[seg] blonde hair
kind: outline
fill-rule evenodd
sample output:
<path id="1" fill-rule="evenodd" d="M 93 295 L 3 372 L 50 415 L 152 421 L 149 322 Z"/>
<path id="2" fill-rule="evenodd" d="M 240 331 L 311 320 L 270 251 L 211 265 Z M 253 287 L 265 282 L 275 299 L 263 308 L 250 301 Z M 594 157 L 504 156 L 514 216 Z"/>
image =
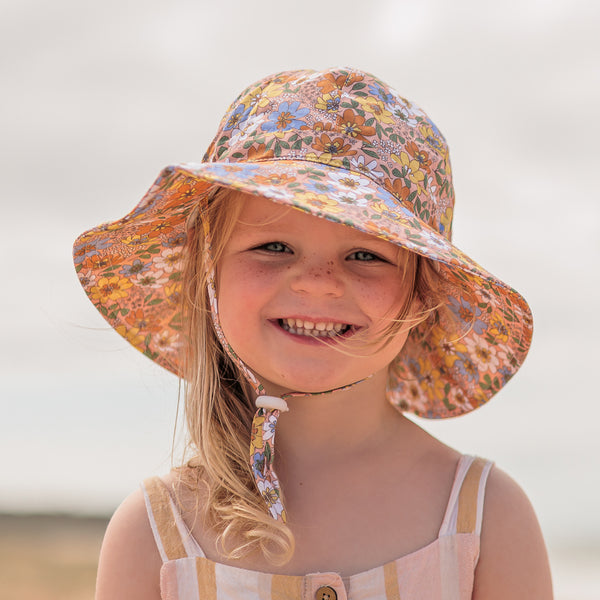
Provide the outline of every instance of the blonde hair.
<path id="1" fill-rule="evenodd" d="M 211 252 L 213 264 L 217 265 L 240 214 L 243 201 L 226 188 L 214 188 L 200 217 L 195 213 L 188 221 L 188 237 L 184 253 L 183 288 L 183 344 L 182 369 L 188 442 L 187 447 L 193 458 L 179 470 L 181 481 L 193 490 L 204 484 L 209 492 L 201 511 L 208 525 L 216 531 L 218 548 L 230 558 L 237 558 L 258 550 L 273 564 L 285 564 L 294 553 L 294 537 L 289 527 L 271 517 L 255 484 L 249 461 L 250 433 L 255 410 L 253 389 L 218 341 L 213 324 L 207 289 L 209 274 L 205 264 L 206 240 L 200 219 L 207 219 L 211 233 Z M 392 320 L 375 343 L 386 343 L 409 321 L 411 327 L 427 319 L 434 318 L 439 304 L 436 293 L 439 276 L 432 262 L 408 251 L 402 268 L 411 275 L 411 292 L 402 313 Z M 417 317 L 410 315 L 411 306 L 417 297 L 421 308 Z"/>

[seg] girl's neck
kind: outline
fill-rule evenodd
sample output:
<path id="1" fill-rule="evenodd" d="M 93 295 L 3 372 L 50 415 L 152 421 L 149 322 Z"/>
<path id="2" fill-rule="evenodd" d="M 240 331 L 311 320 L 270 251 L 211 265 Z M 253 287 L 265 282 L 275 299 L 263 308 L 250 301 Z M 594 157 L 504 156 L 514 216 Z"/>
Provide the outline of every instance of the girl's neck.
<path id="1" fill-rule="evenodd" d="M 298 461 L 309 463 L 315 460 L 346 461 L 353 455 L 362 453 L 364 450 L 383 443 L 392 435 L 398 435 L 398 427 L 406 425 L 406 419 L 391 406 L 385 396 L 387 377 L 387 370 L 383 370 L 365 380 L 346 389 L 318 395 L 293 396 L 286 399 L 290 410 L 280 416 L 277 427 L 277 452 L 287 464 Z"/>

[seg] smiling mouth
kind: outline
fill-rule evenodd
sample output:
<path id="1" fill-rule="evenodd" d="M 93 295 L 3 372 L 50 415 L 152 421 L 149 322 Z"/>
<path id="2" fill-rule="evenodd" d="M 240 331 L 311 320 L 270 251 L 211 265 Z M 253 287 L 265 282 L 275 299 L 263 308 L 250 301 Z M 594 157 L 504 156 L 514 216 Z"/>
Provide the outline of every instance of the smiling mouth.
<path id="1" fill-rule="evenodd" d="M 345 335 L 354 327 L 350 324 L 327 322 L 319 322 L 307 321 L 300 319 L 287 318 L 283 319 L 278 319 L 279 326 L 287 332 L 297 335 L 310 337 L 331 338 Z"/>

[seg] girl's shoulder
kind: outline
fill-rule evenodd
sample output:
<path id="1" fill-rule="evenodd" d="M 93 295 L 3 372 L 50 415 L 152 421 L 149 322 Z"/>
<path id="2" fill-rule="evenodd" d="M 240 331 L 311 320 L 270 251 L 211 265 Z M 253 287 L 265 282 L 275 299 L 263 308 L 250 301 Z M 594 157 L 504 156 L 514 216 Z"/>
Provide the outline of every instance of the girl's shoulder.
<path id="1" fill-rule="evenodd" d="M 503 471 L 495 466 L 490 472 L 486 487 L 480 546 L 480 556 L 476 570 L 473 599 L 498 600 L 502 598 L 522 599 L 537 598 L 547 600 L 552 599 L 552 588 L 548 557 L 539 524 L 529 499 L 519 485 Z"/>
<path id="2" fill-rule="evenodd" d="M 102 545 L 99 562 L 96 587 L 96 600 L 117 600 L 121 599 L 138 600 L 160 600 L 160 570 L 162 561 L 155 543 L 147 512 L 143 492 L 139 489 L 128 496 L 117 509 L 109 522 Z"/>

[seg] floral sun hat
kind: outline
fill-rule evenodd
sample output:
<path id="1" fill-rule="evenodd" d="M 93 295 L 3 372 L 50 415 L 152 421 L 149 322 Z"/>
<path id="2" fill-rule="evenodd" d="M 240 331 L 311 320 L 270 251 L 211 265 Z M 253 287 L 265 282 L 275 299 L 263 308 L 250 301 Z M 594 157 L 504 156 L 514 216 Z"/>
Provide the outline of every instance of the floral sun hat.
<path id="1" fill-rule="evenodd" d="M 437 261 L 452 318 L 443 318 L 433 326 L 427 322 L 413 328 L 405 345 L 390 367 L 388 399 L 402 411 L 411 411 L 425 418 L 442 418 L 460 415 L 483 405 L 513 376 L 525 359 L 532 337 L 531 310 L 520 294 L 489 273 L 450 242 L 454 198 L 448 149 L 442 134 L 424 112 L 374 76 L 354 69 L 340 68 L 318 72 L 310 70 L 283 72 L 263 79 L 244 90 L 227 111 L 202 162 L 166 167 L 135 209 L 120 220 L 95 227 L 80 236 L 74 244 L 74 259 L 79 279 L 87 295 L 111 326 L 138 350 L 175 374 L 179 374 L 181 261 L 186 237 L 186 219 L 192 210 L 203 204 L 215 184 L 258 195 L 379 237 Z"/>

